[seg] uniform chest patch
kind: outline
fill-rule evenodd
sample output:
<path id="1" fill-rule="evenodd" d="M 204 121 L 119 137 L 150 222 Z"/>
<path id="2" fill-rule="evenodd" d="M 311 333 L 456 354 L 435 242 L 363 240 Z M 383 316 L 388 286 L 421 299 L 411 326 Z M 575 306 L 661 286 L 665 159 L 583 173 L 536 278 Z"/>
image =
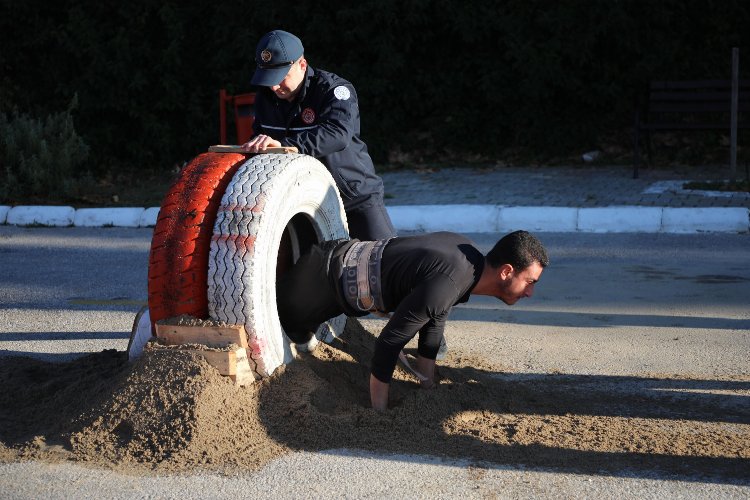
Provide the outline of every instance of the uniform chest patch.
<path id="1" fill-rule="evenodd" d="M 316 116 L 314 110 L 310 108 L 306 108 L 301 112 L 301 117 L 302 121 L 306 124 L 312 124 L 315 120 Z"/>
<path id="2" fill-rule="evenodd" d="M 342 100 L 347 100 L 349 99 L 351 95 L 350 91 L 347 87 L 343 86 L 339 86 L 334 89 L 334 95 L 337 99 Z"/>

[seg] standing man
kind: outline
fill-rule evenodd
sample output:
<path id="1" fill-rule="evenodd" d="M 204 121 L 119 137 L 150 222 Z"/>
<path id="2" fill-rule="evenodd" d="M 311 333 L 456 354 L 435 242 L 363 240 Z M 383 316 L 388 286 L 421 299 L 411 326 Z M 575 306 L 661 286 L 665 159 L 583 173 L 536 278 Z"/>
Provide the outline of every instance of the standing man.
<path id="1" fill-rule="evenodd" d="M 376 341 L 371 367 L 370 392 L 372 408 L 384 411 L 388 405 L 389 384 L 400 354 L 405 345 L 418 333 L 417 371 L 423 388 L 431 388 L 435 382 L 435 362 L 449 313 L 455 304 L 466 302 L 471 294 L 493 296 L 511 306 L 522 298 L 532 296 L 534 288 L 549 261 L 542 243 L 527 231 L 516 231 L 501 238 L 485 257 L 469 239 L 455 233 L 443 232 L 375 241 L 339 240 L 315 245 L 299 259 L 295 266 L 277 281 L 277 303 L 280 320 L 286 334 L 296 343 L 306 343 L 321 322 L 343 313 L 349 316 L 363 316 L 375 311 L 393 313 Z"/>
<path id="2" fill-rule="evenodd" d="M 275 30 L 263 36 L 256 47 L 255 55 L 256 69 L 250 83 L 262 87 L 255 97 L 254 137 L 242 146 L 249 152 L 261 152 L 268 147 L 293 146 L 301 153 L 312 156 L 324 163 L 332 175 L 343 199 L 350 235 L 363 240 L 377 240 L 395 236 L 395 231 L 384 205 L 382 180 L 376 173 L 366 145 L 360 137 L 360 116 L 356 91 L 351 83 L 332 73 L 313 68 L 307 64 L 300 39 L 288 32 Z"/>

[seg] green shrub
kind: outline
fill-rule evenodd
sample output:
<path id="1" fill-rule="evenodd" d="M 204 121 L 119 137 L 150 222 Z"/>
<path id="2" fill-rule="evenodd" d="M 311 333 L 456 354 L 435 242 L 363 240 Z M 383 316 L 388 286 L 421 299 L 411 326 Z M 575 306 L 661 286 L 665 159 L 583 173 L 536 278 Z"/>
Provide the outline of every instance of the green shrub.
<path id="1" fill-rule="evenodd" d="M 79 168 L 88 157 L 89 148 L 75 131 L 71 112 L 77 103 L 75 98 L 66 111 L 52 114 L 43 119 L 36 118 L 15 112 L 9 117 L 6 113 L 0 113 L 0 157 L 2 164 L 0 175 L 0 200 L 6 204 L 18 199 L 31 197 L 64 198 L 69 194 L 75 185 L 75 178 L 80 176 Z"/>

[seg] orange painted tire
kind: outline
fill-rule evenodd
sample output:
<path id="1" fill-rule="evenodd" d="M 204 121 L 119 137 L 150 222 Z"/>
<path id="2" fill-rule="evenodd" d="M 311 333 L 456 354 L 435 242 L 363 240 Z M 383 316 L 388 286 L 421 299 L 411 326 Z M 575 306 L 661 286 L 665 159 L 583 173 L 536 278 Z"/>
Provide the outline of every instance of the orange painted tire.
<path id="1" fill-rule="evenodd" d="M 148 273 L 148 305 L 152 324 L 162 319 L 185 314 L 200 318 L 208 318 L 207 287 L 208 258 L 216 215 L 223 195 L 236 170 L 245 162 L 246 157 L 239 154 L 205 153 L 198 156 L 185 166 L 163 200 L 155 226 L 150 249 Z"/>

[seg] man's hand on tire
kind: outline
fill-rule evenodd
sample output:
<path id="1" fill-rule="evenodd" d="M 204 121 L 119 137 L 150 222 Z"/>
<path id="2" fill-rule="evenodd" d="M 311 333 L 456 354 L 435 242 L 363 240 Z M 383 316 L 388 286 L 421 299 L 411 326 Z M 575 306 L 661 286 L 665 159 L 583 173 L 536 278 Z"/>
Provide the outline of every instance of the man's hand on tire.
<path id="1" fill-rule="evenodd" d="M 241 146 L 243 150 L 248 152 L 255 153 L 261 152 L 270 147 L 281 147 L 281 143 L 267 135 L 261 134 L 254 137 L 249 141 Z"/>

